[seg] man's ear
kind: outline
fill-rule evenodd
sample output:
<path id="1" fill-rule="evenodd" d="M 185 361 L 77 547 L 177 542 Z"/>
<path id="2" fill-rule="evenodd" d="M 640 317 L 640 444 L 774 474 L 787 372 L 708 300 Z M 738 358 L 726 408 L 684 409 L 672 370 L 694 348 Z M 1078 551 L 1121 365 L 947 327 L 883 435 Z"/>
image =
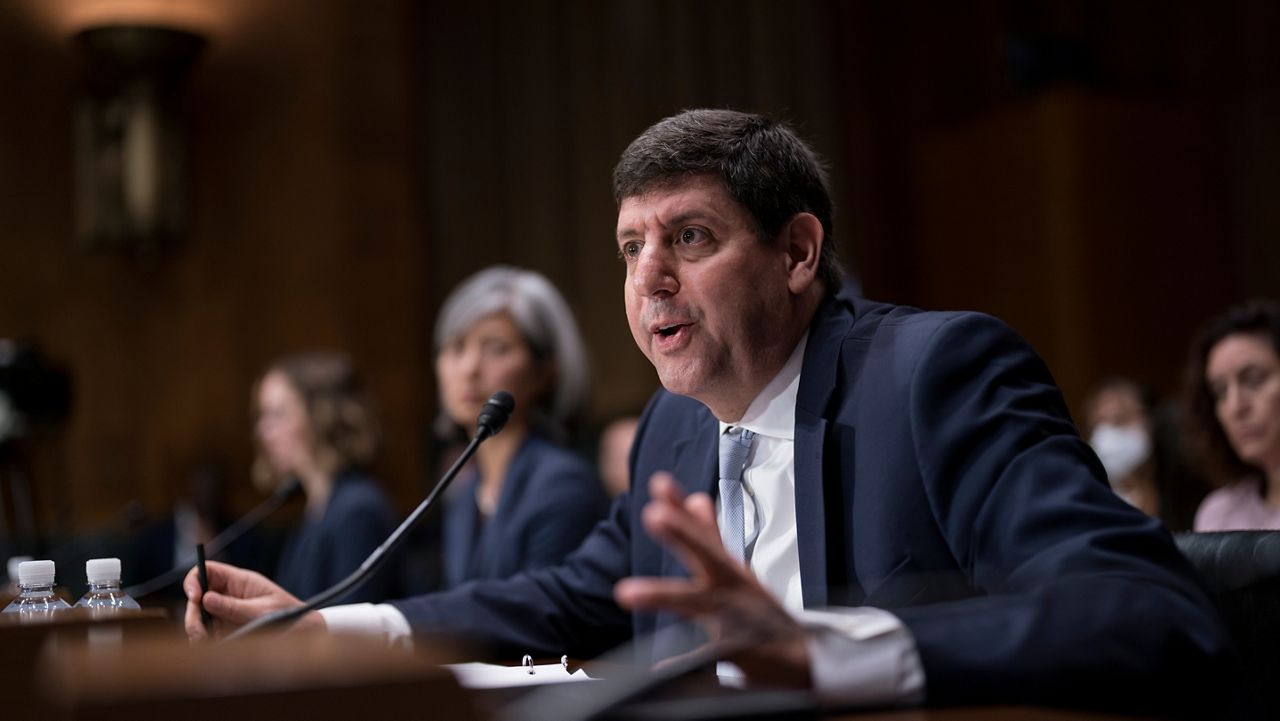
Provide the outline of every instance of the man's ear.
<path id="1" fill-rule="evenodd" d="M 802 212 L 793 216 L 784 227 L 781 235 L 787 255 L 788 286 L 792 293 L 798 295 L 805 293 L 817 279 L 822 246 L 825 241 L 824 230 L 820 221 L 812 213 Z"/>

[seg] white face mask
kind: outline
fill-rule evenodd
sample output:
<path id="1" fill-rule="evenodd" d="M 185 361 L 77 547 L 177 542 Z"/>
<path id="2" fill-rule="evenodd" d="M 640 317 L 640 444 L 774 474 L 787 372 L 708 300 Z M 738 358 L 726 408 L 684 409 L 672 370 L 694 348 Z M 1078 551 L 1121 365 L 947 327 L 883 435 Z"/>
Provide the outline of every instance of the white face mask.
<path id="1" fill-rule="evenodd" d="M 1151 441 L 1146 429 L 1141 426 L 1118 426 L 1104 423 L 1096 426 L 1090 439 L 1090 444 L 1101 461 L 1112 484 L 1127 476 L 1148 459 L 1151 451 Z"/>

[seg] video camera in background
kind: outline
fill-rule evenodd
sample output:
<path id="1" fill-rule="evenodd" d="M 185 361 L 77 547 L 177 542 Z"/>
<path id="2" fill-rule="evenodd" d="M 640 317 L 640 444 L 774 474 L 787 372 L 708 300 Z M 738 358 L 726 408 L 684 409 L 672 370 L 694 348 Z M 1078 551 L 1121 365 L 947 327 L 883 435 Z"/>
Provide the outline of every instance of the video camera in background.
<path id="1" fill-rule="evenodd" d="M 64 370 L 52 364 L 32 346 L 0 338 L 0 447 L 12 440 L 23 437 L 37 428 L 55 426 L 65 420 L 70 410 L 71 400 L 71 386 L 69 374 Z"/>
<path id="2" fill-rule="evenodd" d="M 0 559 L 15 555 L 32 555 L 44 549 L 37 535 L 35 504 L 25 440 L 44 431 L 56 428 L 66 420 L 71 407 L 71 384 L 69 374 L 46 359 L 33 345 L 0 338 Z"/>

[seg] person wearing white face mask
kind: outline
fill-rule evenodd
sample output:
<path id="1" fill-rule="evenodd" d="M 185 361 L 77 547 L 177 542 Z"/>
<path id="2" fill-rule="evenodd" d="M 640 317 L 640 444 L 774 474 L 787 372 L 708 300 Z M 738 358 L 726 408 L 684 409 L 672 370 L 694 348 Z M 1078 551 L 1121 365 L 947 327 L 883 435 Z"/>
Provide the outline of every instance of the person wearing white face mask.
<path id="1" fill-rule="evenodd" d="M 1147 402 L 1140 386 L 1132 381 L 1122 378 L 1113 378 L 1105 381 L 1095 388 L 1086 404 L 1086 412 L 1089 443 L 1103 465 L 1113 489 L 1120 497 L 1149 515 L 1159 517 L 1160 496 L 1154 478 L 1151 425 Z"/>

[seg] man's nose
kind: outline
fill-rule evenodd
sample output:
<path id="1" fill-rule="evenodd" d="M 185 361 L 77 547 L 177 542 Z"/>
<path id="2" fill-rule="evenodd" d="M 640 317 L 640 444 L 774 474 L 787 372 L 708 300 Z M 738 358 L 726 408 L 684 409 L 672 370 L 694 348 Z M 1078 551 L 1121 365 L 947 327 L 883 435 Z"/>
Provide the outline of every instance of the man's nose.
<path id="1" fill-rule="evenodd" d="M 660 244 L 648 243 L 641 251 L 635 262 L 632 278 L 634 289 L 641 296 L 656 297 L 674 294 L 678 290 L 678 285 L 670 258 Z"/>

